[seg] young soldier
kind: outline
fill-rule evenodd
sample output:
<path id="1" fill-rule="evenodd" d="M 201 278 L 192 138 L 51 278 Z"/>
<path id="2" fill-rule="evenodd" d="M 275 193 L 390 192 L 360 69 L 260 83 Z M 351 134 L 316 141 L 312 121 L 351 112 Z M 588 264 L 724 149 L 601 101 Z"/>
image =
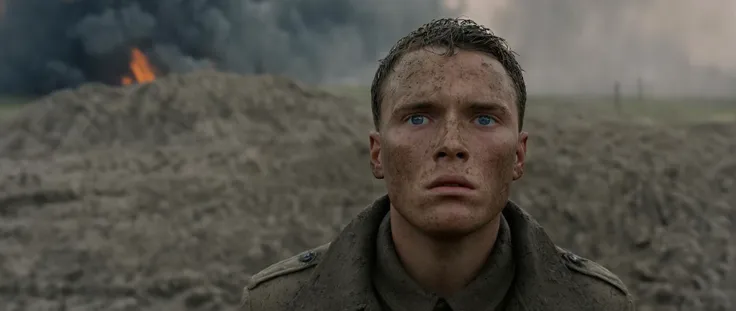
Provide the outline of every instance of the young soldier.
<path id="1" fill-rule="evenodd" d="M 371 164 L 374 177 L 385 181 L 388 194 L 378 199 L 353 220 L 333 242 L 278 263 L 254 275 L 244 294 L 243 310 L 268 310 L 405 310 L 420 311 L 443 310 L 574 310 L 579 311 L 634 310 L 632 297 L 619 278 L 601 266 L 557 247 L 539 224 L 527 213 L 508 199 L 511 184 L 523 176 L 528 134 L 522 130 L 526 98 L 526 90 L 520 66 L 504 41 L 486 28 L 464 19 L 440 19 L 425 25 L 400 40 L 381 63 L 375 75 L 371 91 L 375 130 L 370 135 Z"/>

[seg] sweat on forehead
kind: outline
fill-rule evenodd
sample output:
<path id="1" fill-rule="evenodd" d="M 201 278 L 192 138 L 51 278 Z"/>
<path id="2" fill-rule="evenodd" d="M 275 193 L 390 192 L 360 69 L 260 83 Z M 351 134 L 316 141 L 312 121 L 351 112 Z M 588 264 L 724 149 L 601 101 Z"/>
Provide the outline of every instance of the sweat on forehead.
<path id="1" fill-rule="evenodd" d="M 397 96 L 416 95 L 428 95 L 442 87 L 457 81 L 448 81 L 449 77 L 458 78 L 462 81 L 469 79 L 476 81 L 484 81 L 481 85 L 500 94 L 497 96 L 511 96 L 515 100 L 513 81 L 501 63 L 488 53 L 466 50 L 457 48 L 449 53 L 446 47 L 428 47 L 405 53 L 397 62 L 387 78 L 382 91 L 384 101 L 382 109 Z"/>

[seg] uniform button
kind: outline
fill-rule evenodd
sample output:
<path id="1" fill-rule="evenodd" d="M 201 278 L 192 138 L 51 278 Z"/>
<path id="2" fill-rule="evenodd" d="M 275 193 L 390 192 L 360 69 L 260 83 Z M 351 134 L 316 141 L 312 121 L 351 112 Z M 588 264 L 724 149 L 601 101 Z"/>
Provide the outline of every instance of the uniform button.
<path id="1" fill-rule="evenodd" d="M 304 253 L 299 257 L 299 261 L 303 263 L 307 263 L 312 261 L 315 257 L 315 256 L 314 252 L 310 251 Z"/>
<path id="2" fill-rule="evenodd" d="M 575 264 L 579 264 L 582 262 L 582 258 L 574 254 L 570 253 L 566 253 L 565 256 L 566 259 L 571 262 Z"/>

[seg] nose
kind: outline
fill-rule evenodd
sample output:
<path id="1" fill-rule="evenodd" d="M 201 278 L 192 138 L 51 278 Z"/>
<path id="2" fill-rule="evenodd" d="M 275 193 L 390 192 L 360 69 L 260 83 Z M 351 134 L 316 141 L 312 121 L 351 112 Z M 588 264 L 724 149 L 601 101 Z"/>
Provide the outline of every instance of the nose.
<path id="1" fill-rule="evenodd" d="M 461 132 L 457 126 L 448 125 L 440 137 L 437 146 L 434 156 L 435 161 L 448 160 L 454 160 L 467 161 L 469 157 L 469 152 Z"/>
<path id="2" fill-rule="evenodd" d="M 445 158 L 450 159 L 467 160 L 468 155 L 466 151 L 456 150 L 443 150 L 441 151 L 440 151 L 436 154 L 435 159 L 438 160 Z"/>

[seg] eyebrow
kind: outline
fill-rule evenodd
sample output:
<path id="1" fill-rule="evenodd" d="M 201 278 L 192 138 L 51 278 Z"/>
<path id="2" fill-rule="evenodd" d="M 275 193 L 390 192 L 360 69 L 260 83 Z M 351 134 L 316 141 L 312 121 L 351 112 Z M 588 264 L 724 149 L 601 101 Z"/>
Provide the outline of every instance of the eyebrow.
<path id="1" fill-rule="evenodd" d="M 469 108 L 474 111 L 491 111 L 509 116 L 511 115 L 511 112 L 507 106 L 500 104 L 496 102 L 472 102 L 469 104 Z"/>
<path id="2" fill-rule="evenodd" d="M 417 102 L 411 102 L 413 103 L 399 105 L 392 110 L 392 115 L 402 115 L 414 112 L 435 110 L 438 109 L 437 104 L 433 102 L 429 101 L 419 101 Z"/>

